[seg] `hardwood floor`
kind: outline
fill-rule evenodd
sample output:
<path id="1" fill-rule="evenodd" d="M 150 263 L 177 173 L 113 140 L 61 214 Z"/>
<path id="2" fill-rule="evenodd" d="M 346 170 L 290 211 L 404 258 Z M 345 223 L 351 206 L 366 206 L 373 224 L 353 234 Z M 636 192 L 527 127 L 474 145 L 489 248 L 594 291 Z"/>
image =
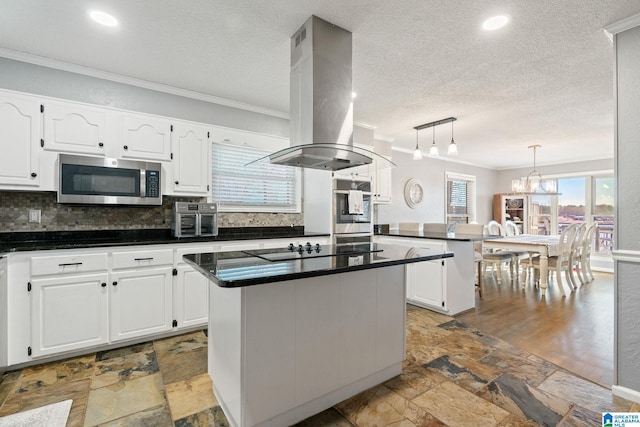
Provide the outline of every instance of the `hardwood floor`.
<path id="1" fill-rule="evenodd" d="M 475 327 L 484 333 L 495 336 L 560 366 L 582 377 L 609 388 L 613 383 L 613 320 L 614 285 L 613 274 L 593 272 L 596 280 L 570 293 L 565 289 L 566 294 L 564 298 L 552 279 L 546 296 L 542 297 L 539 289 L 528 284 L 523 291 L 519 284 L 512 283 L 507 274 L 503 275 L 502 283 L 498 284 L 490 273 L 484 274 L 482 299 L 476 294 L 476 309 L 456 316 L 458 320 Z"/>

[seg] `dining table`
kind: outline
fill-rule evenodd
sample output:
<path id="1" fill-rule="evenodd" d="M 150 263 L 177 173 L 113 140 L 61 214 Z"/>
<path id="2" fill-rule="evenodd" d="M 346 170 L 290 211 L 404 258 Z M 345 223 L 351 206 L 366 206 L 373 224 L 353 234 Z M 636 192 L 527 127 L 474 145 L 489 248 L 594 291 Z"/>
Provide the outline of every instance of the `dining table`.
<path id="1" fill-rule="evenodd" d="M 559 236 L 555 235 L 543 235 L 521 234 L 514 236 L 505 236 L 498 239 L 488 239 L 483 241 L 483 245 L 485 249 L 517 251 L 526 251 L 539 254 L 540 282 L 541 293 L 544 297 L 548 284 L 548 258 L 552 256 L 558 256 L 560 244 Z M 526 282 L 522 279 L 522 287 L 524 288 Z M 526 278 L 526 271 L 522 276 Z"/>

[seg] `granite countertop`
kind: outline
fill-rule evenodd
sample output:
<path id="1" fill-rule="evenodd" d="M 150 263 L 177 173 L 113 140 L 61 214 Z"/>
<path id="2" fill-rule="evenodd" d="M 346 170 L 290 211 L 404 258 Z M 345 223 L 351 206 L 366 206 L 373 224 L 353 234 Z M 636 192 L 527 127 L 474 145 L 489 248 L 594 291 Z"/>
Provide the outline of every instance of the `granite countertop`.
<path id="1" fill-rule="evenodd" d="M 326 254 L 345 252 L 334 256 L 321 256 L 306 258 L 304 253 L 300 259 L 295 259 L 295 252 L 290 257 L 281 249 L 194 254 L 183 255 L 184 260 L 220 287 L 241 287 L 297 279 L 321 276 L 368 269 L 385 267 L 429 260 L 449 258 L 455 255 L 450 252 L 439 252 L 431 249 L 419 248 L 397 245 L 364 243 L 359 244 L 321 245 L 321 253 Z M 349 252 L 355 245 L 360 250 L 366 246 L 378 252 L 366 253 Z M 273 262 L 264 258 L 274 258 Z M 254 255 L 259 253 L 263 258 Z"/>
<path id="2" fill-rule="evenodd" d="M 376 234 L 376 235 L 395 237 L 404 237 L 428 239 L 463 241 L 477 241 L 501 238 L 501 236 L 492 235 L 484 236 L 469 234 L 438 232 L 409 231 L 405 230 L 390 230 L 390 231 Z"/>
<path id="3" fill-rule="evenodd" d="M 330 234 L 324 233 L 305 232 L 304 227 L 298 226 L 294 227 L 252 227 L 220 228 L 218 236 L 200 237 L 185 237 L 179 238 L 173 237 L 170 229 L 111 230 L 65 231 L 26 232 L 0 233 L 0 253 L 23 251 L 88 248 L 97 247 L 162 244 L 175 243 L 193 243 L 216 242 L 239 240 L 272 239 L 282 238 L 301 239 L 311 239 L 315 237 L 326 237 Z"/>

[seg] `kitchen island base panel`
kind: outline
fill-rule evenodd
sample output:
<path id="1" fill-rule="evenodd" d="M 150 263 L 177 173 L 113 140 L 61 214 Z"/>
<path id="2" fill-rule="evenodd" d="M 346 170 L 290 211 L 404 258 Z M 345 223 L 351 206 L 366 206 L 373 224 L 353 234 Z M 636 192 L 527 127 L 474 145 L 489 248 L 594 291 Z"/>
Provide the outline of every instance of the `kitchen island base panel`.
<path id="1" fill-rule="evenodd" d="M 405 306 L 404 265 L 387 267 L 238 288 L 223 288 L 210 283 L 209 373 L 212 378 L 215 394 L 230 423 L 236 426 L 275 425 L 290 425 L 324 410 L 347 398 L 400 374 L 405 353 Z"/>
<path id="2" fill-rule="evenodd" d="M 291 409 L 270 419 L 255 425 L 257 427 L 279 427 L 293 425 L 301 421 L 332 407 L 341 402 L 361 392 L 371 388 L 401 374 L 402 372 L 402 361 L 389 367 L 370 376 L 341 388 L 325 395 Z M 221 408 L 226 415 L 229 411 L 214 383 L 213 388 L 213 392 Z M 241 425 L 234 419 L 227 416 L 230 425 L 235 427 Z"/>

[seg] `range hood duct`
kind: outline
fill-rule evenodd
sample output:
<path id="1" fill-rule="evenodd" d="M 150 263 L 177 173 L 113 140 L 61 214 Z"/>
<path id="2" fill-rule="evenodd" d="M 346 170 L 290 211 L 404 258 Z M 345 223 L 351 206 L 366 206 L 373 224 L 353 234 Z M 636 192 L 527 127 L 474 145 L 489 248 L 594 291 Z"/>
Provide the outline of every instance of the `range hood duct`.
<path id="1" fill-rule="evenodd" d="M 348 31 L 312 15 L 291 38 L 290 103 L 290 118 L 291 126 L 290 135 L 291 147 L 269 155 L 270 163 L 327 170 L 338 170 L 371 163 L 374 153 L 353 146 L 352 54 L 352 34 Z"/>

